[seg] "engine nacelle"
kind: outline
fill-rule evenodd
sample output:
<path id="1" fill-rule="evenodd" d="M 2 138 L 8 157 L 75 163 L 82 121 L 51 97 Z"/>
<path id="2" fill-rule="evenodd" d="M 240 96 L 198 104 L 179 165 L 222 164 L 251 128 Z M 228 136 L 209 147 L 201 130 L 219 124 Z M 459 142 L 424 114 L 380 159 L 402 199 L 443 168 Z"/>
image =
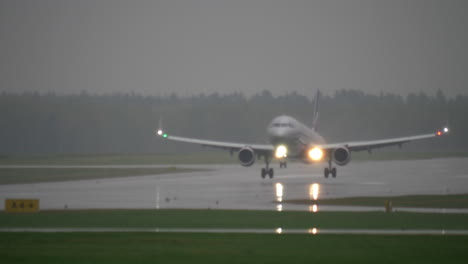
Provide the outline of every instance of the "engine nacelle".
<path id="1" fill-rule="evenodd" d="M 249 147 L 245 147 L 241 149 L 240 149 L 238 153 L 238 158 L 242 166 L 247 167 L 252 166 L 255 162 L 256 158 L 255 156 L 255 152 Z"/>
<path id="2" fill-rule="evenodd" d="M 334 149 L 332 153 L 332 158 L 335 164 L 336 163 L 338 165 L 343 166 L 349 163 L 351 159 L 351 157 L 349 149 L 345 147 L 340 147 L 335 149 Z"/>

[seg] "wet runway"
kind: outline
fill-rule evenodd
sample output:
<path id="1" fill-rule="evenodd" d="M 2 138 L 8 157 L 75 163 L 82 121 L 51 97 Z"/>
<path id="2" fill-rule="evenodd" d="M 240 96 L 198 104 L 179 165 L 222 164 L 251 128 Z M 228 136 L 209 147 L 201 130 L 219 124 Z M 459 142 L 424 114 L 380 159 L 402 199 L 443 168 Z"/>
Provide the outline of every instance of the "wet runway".
<path id="1" fill-rule="evenodd" d="M 275 171 L 275 179 L 261 179 L 260 174 L 261 162 L 249 168 L 244 168 L 239 165 L 188 165 L 179 167 L 212 169 L 211 171 L 108 179 L 33 184 L 7 185 L 0 186 L 0 201 L 9 198 L 33 198 L 40 199 L 40 209 L 137 208 L 187 208 L 289 210 L 302 210 L 319 211 L 341 209 L 332 207 L 312 207 L 280 203 L 284 200 L 297 199 L 316 199 L 357 196 L 391 196 L 414 194 L 449 194 L 468 193 L 468 158 L 450 158 L 446 159 L 395 161 L 352 162 L 344 167 L 338 167 L 338 175 L 336 179 L 322 177 L 324 164 L 307 165 L 298 163 L 289 163 L 287 169 L 279 169 L 279 164 L 273 164 Z M 345 208 L 349 210 L 376 210 L 376 208 Z M 4 204 L 0 202 L 0 209 L 4 209 Z"/>

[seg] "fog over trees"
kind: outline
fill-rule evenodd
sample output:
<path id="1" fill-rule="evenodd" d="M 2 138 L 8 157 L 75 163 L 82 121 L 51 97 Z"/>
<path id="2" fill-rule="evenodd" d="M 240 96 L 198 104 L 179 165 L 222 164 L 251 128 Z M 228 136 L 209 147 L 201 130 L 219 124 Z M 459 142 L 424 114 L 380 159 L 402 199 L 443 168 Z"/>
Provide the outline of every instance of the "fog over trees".
<path id="1" fill-rule="evenodd" d="M 0 94 L 0 154 L 5 155 L 136 153 L 161 153 L 202 151 L 202 147 L 165 141 L 154 135 L 161 115 L 164 129 L 168 134 L 206 139 L 252 143 L 266 143 L 266 127 L 273 117 L 282 114 L 290 115 L 310 126 L 314 102 L 305 96 L 294 92 L 275 97 L 268 90 L 248 98 L 239 93 L 225 94 L 202 94 L 190 97 L 181 97 L 175 94 L 164 96 L 141 96 L 137 94 L 91 95 L 84 92 L 78 95 L 64 95 L 28 93 L 20 94 L 4 93 Z M 448 122 L 451 128 L 451 136 L 417 143 L 411 143 L 404 146 L 403 150 L 420 151 L 465 151 L 468 147 L 468 96 L 460 95 L 453 98 L 446 98 L 440 90 L 436 95 L 418 94 L 410 94 L 406 97 L 393 94 L 373 95 L 354 90 L 342 90 L 331 96 L 322 96 L 320 103 L 320 115 L 318 131 L 329 142 L 378 139 L 433 132 Z"/>

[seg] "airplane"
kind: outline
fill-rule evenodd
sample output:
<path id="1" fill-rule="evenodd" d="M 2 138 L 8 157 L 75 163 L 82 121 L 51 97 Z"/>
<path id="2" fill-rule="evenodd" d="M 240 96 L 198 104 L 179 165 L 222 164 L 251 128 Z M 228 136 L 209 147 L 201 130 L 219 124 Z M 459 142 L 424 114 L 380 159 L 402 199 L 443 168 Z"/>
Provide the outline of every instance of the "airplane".
<path id="1" fill-rule="evenodd" d="M 337 170 L 333 163 L 340 166 L 345 166 L 351 161 L 351 152 L 366 151 L 370 153 L 372 149 L 390 146 L 400 146 L 405 143 L 413 141 L 427 139 L 445 135 L 450 131 L 447 126 L 442 129 L 432 133 L 403 137 L 376 140 L 344 142 L 328 144 L 316 130 L 319 114 L 319 101 L 320 93 L 318 90 L 315 98 L 312 127 L 309 127 L 292 117 L 285 115 L 281 115 L 274 118 L 267 127 L 267 133 L 270 144 L 250 144 L 216 141 L 183 137 L 171 135 L 162 130 L 160 119 L 159 128 L 155 133 L 164 139 L 229 150 L 231 155 L 236 152 L 241 165 L 245 167 L 249 167 L 253 165 L 258 158 L 259 161 L 263 157 L 266 167 L 261 169 L 261 177 L 274 177 L 274 172 L 273 168 L 269 167 L 272 158 L 279 160 L 280 168 L 286 168 L 288 159 L 296 159 L 308 163 L 320 162 L 324 160 L 328 162 L 328 166 L 324 168 L 324 177 L 327 178 L 331 175 L 334 179 L 337 174 Z"/>

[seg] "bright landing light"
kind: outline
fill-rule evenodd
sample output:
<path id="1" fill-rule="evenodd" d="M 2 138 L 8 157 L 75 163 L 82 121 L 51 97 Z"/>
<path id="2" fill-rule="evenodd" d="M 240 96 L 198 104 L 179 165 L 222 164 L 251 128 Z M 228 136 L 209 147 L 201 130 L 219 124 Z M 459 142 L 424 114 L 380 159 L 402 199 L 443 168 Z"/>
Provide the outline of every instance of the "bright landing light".
<path id="1" fill-rule="evenodd" d="M 161 136 L 163 133 L 163 131 L 159 129 L 157 132 L 157 134 Z"/>
<path id="2" fill-rule="evenodd" d="M 443 129 L 444 133 L 448 133 L 449 131 L 448 127 L 444 127 Z"/>
<path id="3" fill-rule="evenodd" d="M 287 150 L 286 146 L 282 145 L 280 145 L 276 148 L 275 153 L 275 157 L 278 158 L 285 158 L 287 155 Z"/>
<path id="4" fill-rule="evenodd" d="M 316 147 L 315 147 L 308 151 L 309 158 L 310 158 L 315 161 L 317 161 L 321 160 L 323 156 L 323 152 L 320 148 Z"/>

